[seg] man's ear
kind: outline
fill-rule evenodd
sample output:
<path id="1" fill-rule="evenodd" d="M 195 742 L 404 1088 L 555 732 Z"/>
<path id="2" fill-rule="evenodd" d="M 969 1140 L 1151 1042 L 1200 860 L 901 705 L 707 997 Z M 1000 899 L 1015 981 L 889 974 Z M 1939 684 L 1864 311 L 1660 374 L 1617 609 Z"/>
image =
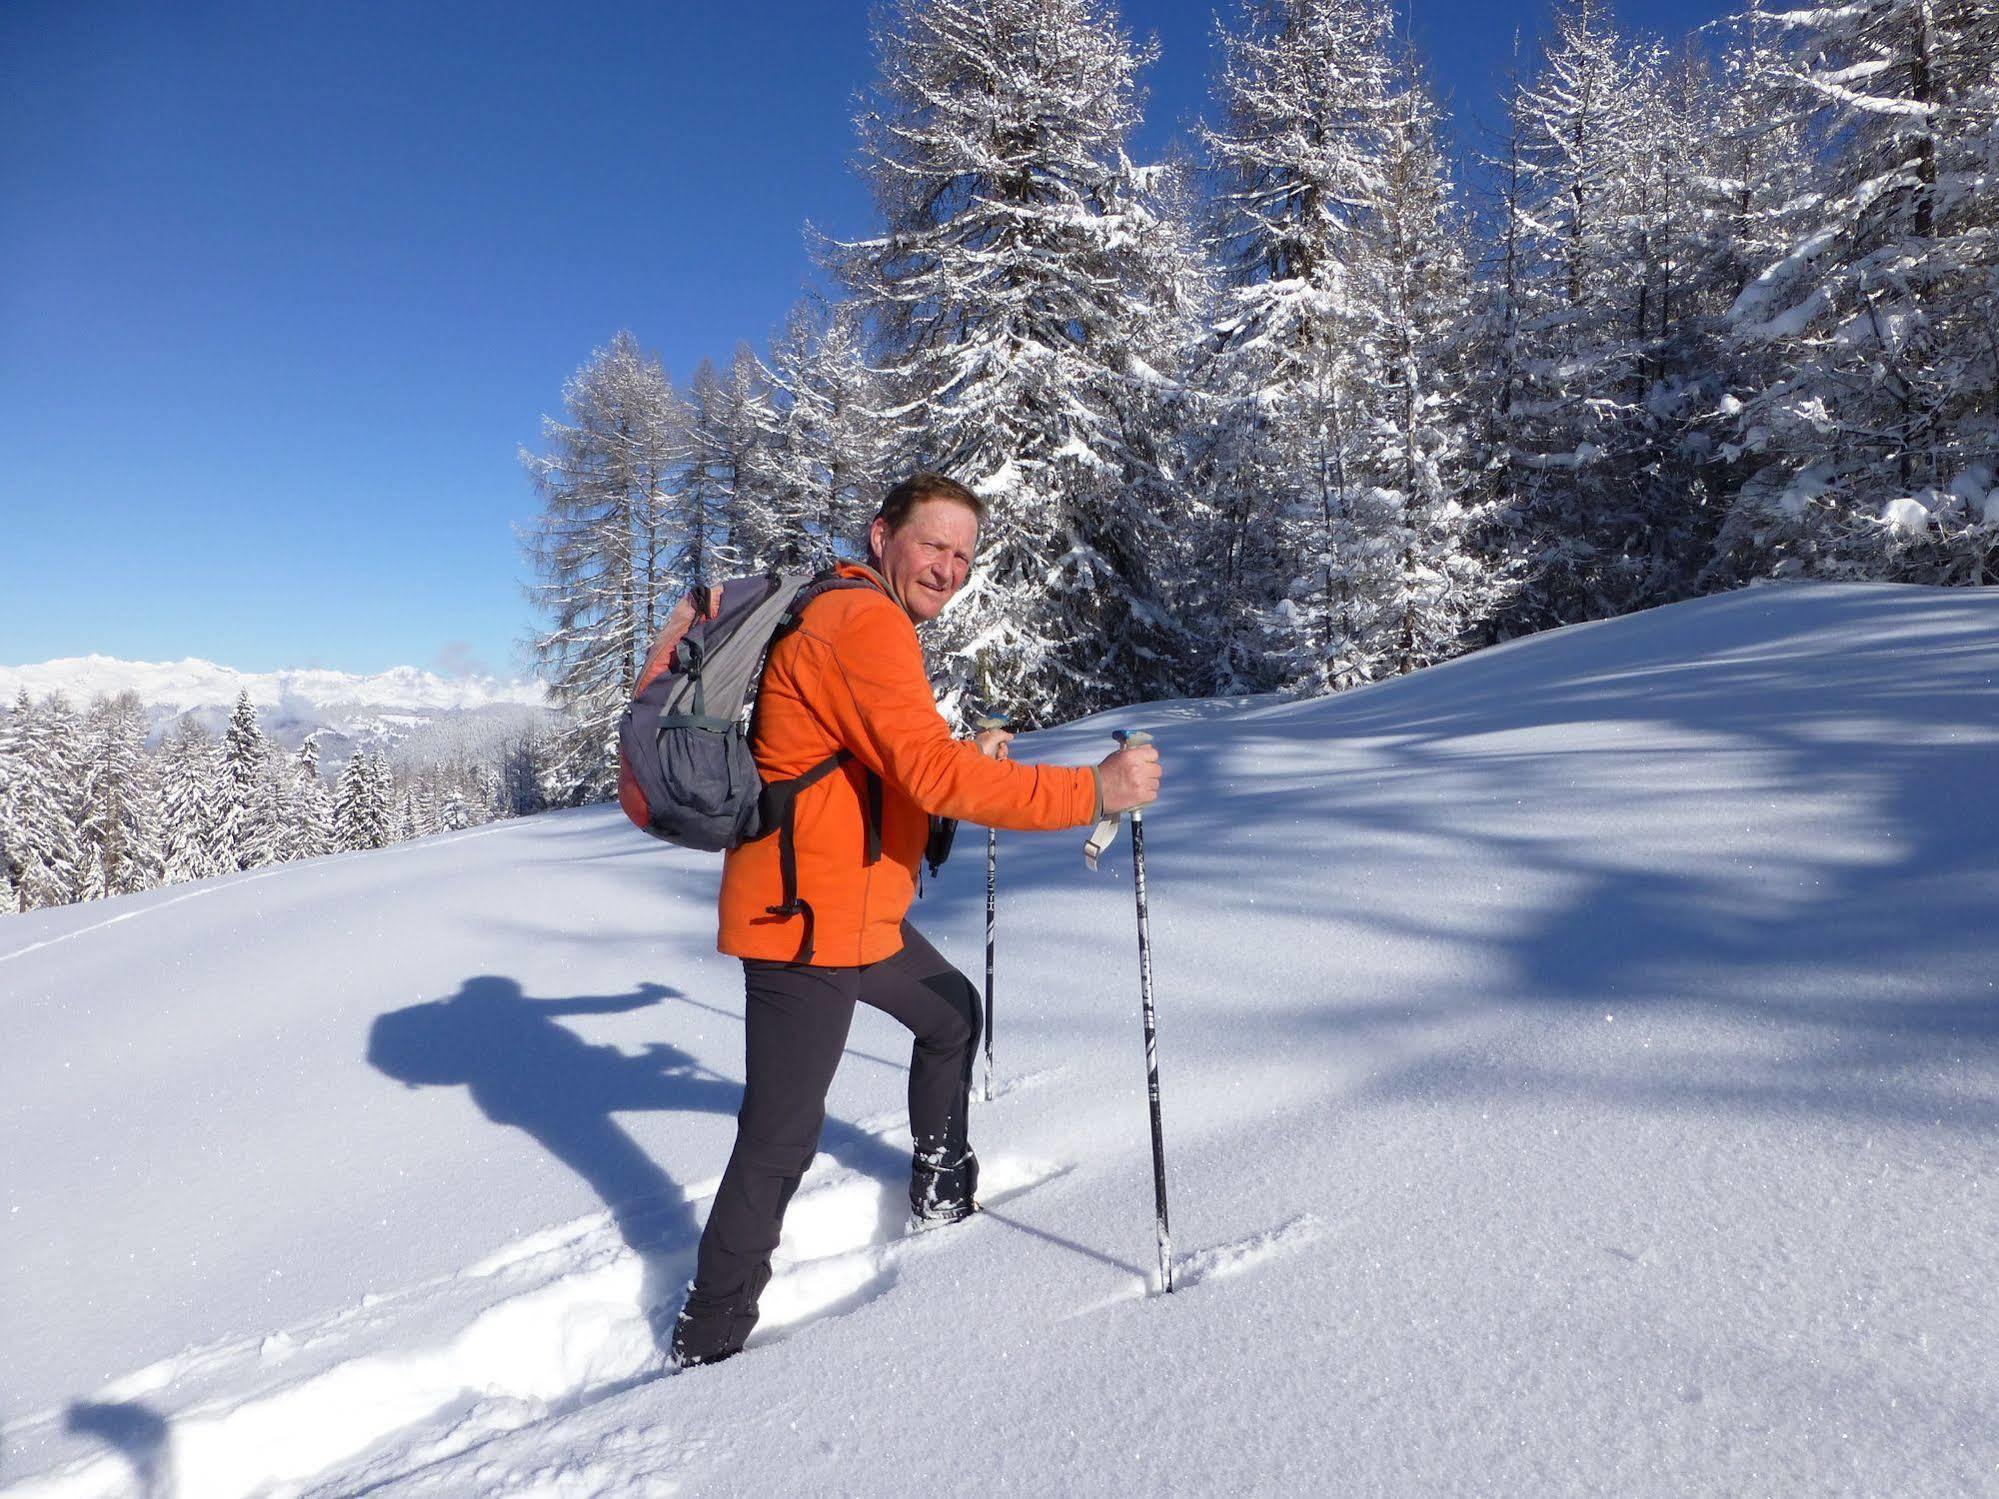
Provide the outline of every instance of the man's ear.
<path id="1" fill-rule="evenodd" d="M 868 533 L 868 548 L 871 562 L 878 564 L 883 555 L 888 529 L 885 519 L 878 516 L 871 523 Z"/>

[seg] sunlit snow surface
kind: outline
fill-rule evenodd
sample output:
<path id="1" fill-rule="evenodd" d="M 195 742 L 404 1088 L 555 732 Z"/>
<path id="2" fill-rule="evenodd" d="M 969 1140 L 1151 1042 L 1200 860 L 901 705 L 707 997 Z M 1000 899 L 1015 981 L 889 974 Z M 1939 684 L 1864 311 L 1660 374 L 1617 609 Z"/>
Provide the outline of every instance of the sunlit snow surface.
<path id="1" fill-rule="evenodd" d="M 1987 1494 L 1999 1486 L 1999 593 L 1835 587 L 1758 590 L 1544 636 L 1332 701 L 1158 704 L 1019 741 L 1023 758 L 1094 759 L 1113 725 L 1153 730 L 1168 764 L 1166 799 L 1146 820 L 1177 1292 L 1153 1295 L 1152 1191 L 1127 844 L 1086 875 L 1077 834 L 1002 837 L 997 1098 L 973 1112 L 989 1211 L 955 1228 L 901 1236 L 903 1033 L 864 1011 L 832 1094 L 825 1152 L 796 1199 L 759 1336 L 732 1364 L 660 1379 L 640 1301 L 675 1297 L 731 1137 L 741 1075 L 740 968 L 711 952 L 714 860 L 652 846 L 606 807 L 0 922 L 0 1440 L 8 1495 L 495 1494 Z M 915 917 L 969 973 L 982 972 L 983 841 L 970 832 Z"/>

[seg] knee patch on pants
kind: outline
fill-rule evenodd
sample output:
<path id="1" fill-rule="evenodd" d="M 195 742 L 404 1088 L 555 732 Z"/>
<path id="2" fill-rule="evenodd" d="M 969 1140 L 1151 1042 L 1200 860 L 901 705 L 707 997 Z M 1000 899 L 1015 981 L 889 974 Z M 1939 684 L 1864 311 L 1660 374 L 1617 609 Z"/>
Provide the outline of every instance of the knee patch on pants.
<path id="1" fill-rule="evenodd" d="M 946 1001 L 959 1024 L 926 1039 L 934 1050 L 976 1049 L 982 1034 L 982 1016 L 979 993 L 969 979 L 954 969 L 944 973 L 928 976 L 923 981 L 924 986 Z"/>

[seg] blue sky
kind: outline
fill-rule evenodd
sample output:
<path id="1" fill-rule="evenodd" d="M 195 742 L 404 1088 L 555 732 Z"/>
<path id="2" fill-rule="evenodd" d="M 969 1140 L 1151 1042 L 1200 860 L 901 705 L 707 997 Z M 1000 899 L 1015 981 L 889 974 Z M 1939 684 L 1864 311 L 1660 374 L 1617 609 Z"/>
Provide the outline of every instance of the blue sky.
<path id="1" fill-rule="evenodd" d="M 868 228 L 868 199 L 851 172 L 853 106 L 873 67 L 861 0 L 538 4 L 509 0 L 173 0 L 9 0 L 0 7 L 0 663 L 96 652 L 143 660 L 199 656 L 250 671 L 311 664 L 368 672 L 401 663 L 518 672 L 531 621 L 516 533 L 535 507 L 516 455 L 590 350 L 627 326 L 681 378 L 745 338 L 761 346 L 813 272 L 801 226 L 855 234 Z M 1531 38 L 1546 8 L 1416 0 L 1413 26 L 1461 120 L 1492 119 L 1516 28 Z M 1162 43 L 1138 155 L 1156 154 L 1206 100 L 1213 5 L 1186 0 L 1125 0 L 1126 26 Z M 1677 35 L 1728 7 L 1654 2 L 1623 7 L 1627 24 Z"/>

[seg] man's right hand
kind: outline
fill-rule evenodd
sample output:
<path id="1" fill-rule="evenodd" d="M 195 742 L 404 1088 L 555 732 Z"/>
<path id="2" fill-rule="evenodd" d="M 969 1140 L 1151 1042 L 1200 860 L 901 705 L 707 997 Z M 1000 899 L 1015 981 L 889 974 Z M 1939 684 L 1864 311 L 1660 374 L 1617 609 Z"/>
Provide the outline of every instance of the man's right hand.
<path id="1" fill-rule="evenodd" d="M 1159 754 L 1155 745 L 1148 743 L 1119 749 L 1100 762 L 1097 768 L 1098 787 L 1102 812 L 1111 815 L 1146 806 L 1156 799 L 1162 772 Z"/>

